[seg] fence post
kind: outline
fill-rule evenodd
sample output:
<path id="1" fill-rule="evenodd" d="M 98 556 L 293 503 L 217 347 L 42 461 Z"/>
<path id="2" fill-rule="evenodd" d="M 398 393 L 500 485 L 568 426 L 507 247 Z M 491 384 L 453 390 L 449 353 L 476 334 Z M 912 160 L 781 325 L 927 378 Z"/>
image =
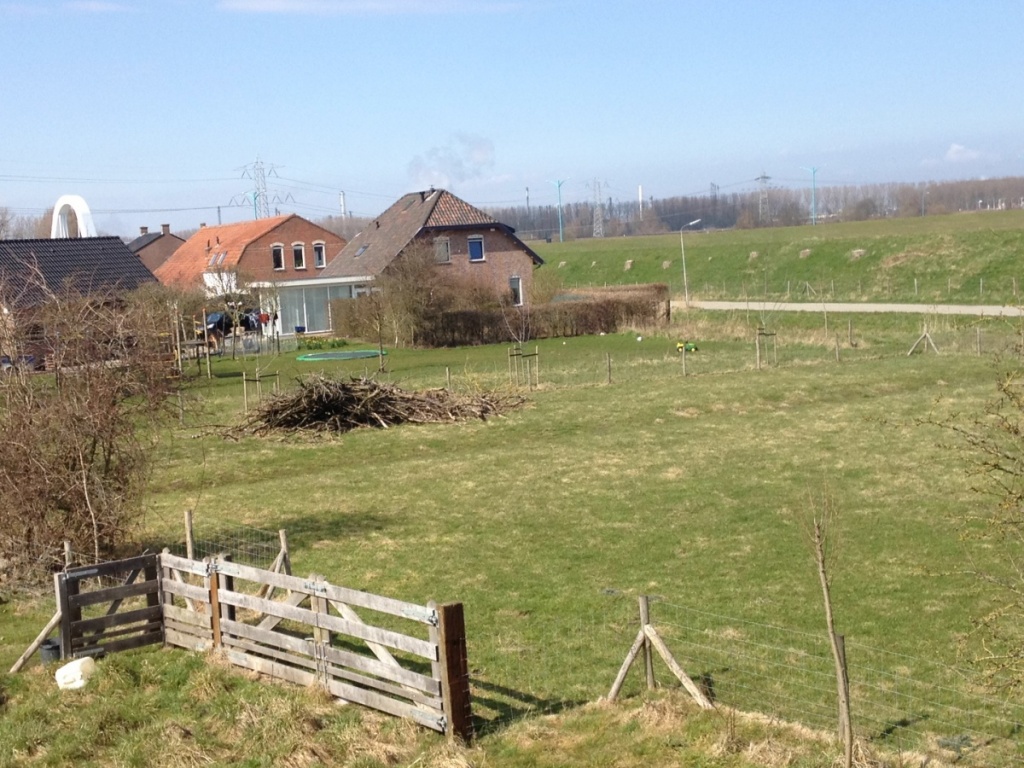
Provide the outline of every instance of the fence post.
<path id="1" fill-rule="evenodd" d="M 645 635 L 643 648 L 646 682 L 649 690 L 653 690 L 656 684 L 654 675 L 652 645 L 650 638 Z M 649 606 L 649 600 L 647 595 L 641 595 L 639 598 L 639 608 L 640 612 L 641 628 L 644 629 L 650 625 Z"/>
<path id="2" fill-rule="evenodd" d="M 186 547 L 186 555 L 189 560 L 195 560 L 193 521 L 193 513 L 191 509 L 185 510 L 185 525 Z"/>
<path id="3" fill-rule="evenodd" d="M 69 606 L 69 591 L 65 573 L 58 572 L 54 574 L 54 581 L 58 611 L 61 615 L 60 631 L 61 659 L 71 658 L 71 618 Z M 77 580 L 73 586 L 77 591 Z"/>
<path id="4" fill-rule="evenodd" d="M 438 610 L 439 648 L 442 677 L 442 693 L 444 710 L 447 720 L 445 731 L 447 735 L 459 737 L 468 743 L 473 737 L 473 733 L 466 638 L 463 605 L 459 603 L 441 605 Z"/>
<path id="5" fill-rule="evenodd" d="M 218 589 L 218 593 L 221 591 L 234 592 L 234 577 L 229 575 L 217 573 Z M 221 619 L 227 621 L 235 621 L 236 617 L 236 610 L 234 605 L 221 603 Z M 223 554 L 217 557 L 217 562 L 232 562 L 232 556 L 229 554 Z"/>
<path id="6" fill-rule="evenodd" d="M 841 634 L 836 634 L 835 638 L 840 664 L 843 681 L 843 690 L 844 694 L 839 703 L 839 737 L 845 746 L 849 732 L 850 711 L 848 670 L 845 650 L 845 636 Z"/>
<path id="7" fill-rule="evenodd" d="M 207 574 L 204 579 L 204 586 L 209 595 L 209 608 L 211 619 L 212 643 L 214 648 L 221 647 L 222 641 L 220 623 L 220 616 L 221 608 L 219 598 L 219 576 L 212 568 L 213 564 L 208 556 L 204 561 L 207 566 Z"/>

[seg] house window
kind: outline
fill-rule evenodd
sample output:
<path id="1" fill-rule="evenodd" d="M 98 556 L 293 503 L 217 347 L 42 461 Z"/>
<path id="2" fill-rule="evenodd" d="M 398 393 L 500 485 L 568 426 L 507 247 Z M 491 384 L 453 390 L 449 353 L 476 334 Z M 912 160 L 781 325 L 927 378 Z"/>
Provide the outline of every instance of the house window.
<path id="1" fill-rule="evenodd" d="M 480 262 L 485 260 L 484 253 L 484 241 L 483 236 L 470 236 L 468 239 L 469 261 L 472 262 Z"/>
<path id="2" fill-rule="evenodd" d="M 450 239 L 447 237 L 439 237 L 434 240 L 435 253 L 436 263 L 450 263 L 451 259 Z"/>
<path id="3" fill-rule="evenodd" d="M 316 268 L 323 268 L 326 266 L 325 249 L 325 244 L 321 242 L 313 243 L 314 257 L 314 264 Z"/>
<path id="4" fill-rule="evenodd" d="M 511 293 L 512 305 L 515 306 L 522 306 L 523 304 L 521 277 L 516 275 L 514 275 L 509 278 L 509 284 Z"/>
<path id="5" fill-rule="evenodd" d="M 277 244 L 271 246 L 273 269 L 276 270 L 283 270 L 284 268 L 283 245 Z"/>
<path id="6" fill-rule="evenodd" d="M 293 253 L 294 268 L 297 270 L 303 270 L 306 268 L 305 263 L 304 243 L 294 243 L 292 247 Z"/>

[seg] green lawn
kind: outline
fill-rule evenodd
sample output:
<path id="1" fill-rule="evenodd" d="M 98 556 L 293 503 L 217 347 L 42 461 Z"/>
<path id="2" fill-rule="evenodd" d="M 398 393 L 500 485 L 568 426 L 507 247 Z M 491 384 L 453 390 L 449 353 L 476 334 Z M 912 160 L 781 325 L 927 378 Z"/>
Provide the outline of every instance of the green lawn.
<path id="1" fill-rule="evenodd" d="M 837 620 L 849 643 L 904 655 L 916 675 L 933 673 L 916 659 L 955 664 L 958 637 L 994 598 L 960 569 L 963 551 L 953 524 L 987 501 L 969 491 L 962 460 L 915 418 L 978 411 L 995 393 L 992 353 L 1011 349 L 1014 330 L 989 320 L 984 326 L 986 355 L 975 355 L 975 321 L 942 320 L 932 328 L 943 355 L 905 355 L 920 330 L 920 318 L 832 318 L 828 336 L 819 317 L 771 317 L 779 336 L 779 365 L 754 370 L 753 333 L 762 317 L 690 315 L 670 330 L 538 342 L 541 386 L 529 392 L 527 407 L 486 422 L 357 431 L 334 439 L 225 439 L 221 432 L 242 418 L 241 370 L 254 371 L 257 361 L 216 360 L 213 380 L 197 379 L 193 391 L 198 410 L 163 435 L 145 515 L 145 542 L 156 547 L 180 545 L 184 509 L 194 509 L 198 535 L 225 525 L 287 530 L 296 573 L 320 572 L 333 582 L 421 603 L 431 599 L 465 603 L 476 710 L 483 736 L 461 759 L 489 765 L 589 765 L 615 754 L 623 765 L 670 764 L 687 748 L 724 739 L 722 718 L 704 722 L 677 699 L 639 702 L 640 676 L 632 673 L 623 710 L 583 707 L 606 693 L 637 629 L 635 595 L 656 595 L 652 616 L 683 659 L 697 653 L 695 673 L 713 672 L 739 709 L 761 709 L 776 700 L 743 691 L 749 678 L 702 666 L 699 656 L 752 627 L 786 627 L 783 643 L 797 644 L 802 633 L 823 638 L 819 589 L 802 526 L 814 500 L 828 493 L 840 513 L 841 544 L 834 585 Z M 0 680 L 10 699 L 0 725 L 0 755 L 39 739 L 40 763 L 144 764 L 144 742 L 129 734 L 222 728 L 241 739 L 250 734 L 236 698 L 270 697 L 270 706 L 297 712 L 299 693 L 258 693 L 259 687 L 189 660 L 179 673 L 175 652 L 155 651 L 113 664 L 100 690 L 115 698 L 127 687 L 156 724 L 147 730 L 111 702 L 109 736 L 73 747 L 54 736 L 26 736 L 34 716 L 62 733 L 68 719 L 80 729 L 105 731 L 61 703 L 38 672 Z M 505 346 L 432 351 L 390 350 L 386 377 L 411 388 L 443 386 L 449 375 L 456 390 L 509 386 Z M 353 765 L 389 765 L 387 756 L 352 757 L 359 729 L 393 729 L 382 741 L 401 743 L 394 761 L 445 764 L 431 736 L 346 709 L 340 720 L 317 704 L 321 727 L 311 743 Z M 0 606 L 0 668 L 6 669 L 47 619 L 49 606 L 14 601 Z M 258 362 L 288 382 L 301 372 L 373 373 L 377 362 L 296 363 L 294 354 Z M 196 754 L 236 762 L 230 737 L 186 741 Z M 699 341 L 684 378 L 674 343 L 682 337 Z M 252 764 L 272 764 L 295 745 L 292 733 Z M 727 751 L 705 765 L 754 765 Z M 775 697 L 796 698 L 783 679 Z M 853 321 L 857 347 L 847 345 L 848 320 Z M 840 333 L 842 362 L 835 361 L 834 336 Z M 202 679 L 218 691 L 194 694 Z M 555 725 L 534 715 L 561 712 Z M 821 697 L 835 689 L 825 674 Z M 52 703 L 62 718 L 43 714 Z"/>
<path id="2" fill-rule="evenodd" d="M 796 227 L 684 233 L 687 277 L 691 297 L 709 299 L 763 298 L 799 301 L 892 301 L 994 304 L 1017 304 L 1024 293 L 1024 270 L 1019 266 L 1024 239 L 1024 210 L 968 213 L 922 218 L 892 219 Z M 678 296 L 683 293 L 680 236 L 676 233 L 646 237 L 587 239 L 563 243 L 530 243 L 543 258 L 569 291 L 575 286 L 655 282 L 666 282 Z"/>

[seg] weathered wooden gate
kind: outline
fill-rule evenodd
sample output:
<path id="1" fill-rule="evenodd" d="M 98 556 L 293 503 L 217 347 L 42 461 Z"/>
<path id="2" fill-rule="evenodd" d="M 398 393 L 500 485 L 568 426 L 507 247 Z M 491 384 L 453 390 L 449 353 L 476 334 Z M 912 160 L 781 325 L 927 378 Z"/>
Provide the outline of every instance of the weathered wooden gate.
<path id="1" fill-rule="evenodd" d="M 57 598 L 61 616 L 60 625 L 61 657 L 66 658 L 97 655 L 164 642 L 163 615 L 158 554 L 148 554 L 130 559 L 68 569 L 55 575 Z"/>

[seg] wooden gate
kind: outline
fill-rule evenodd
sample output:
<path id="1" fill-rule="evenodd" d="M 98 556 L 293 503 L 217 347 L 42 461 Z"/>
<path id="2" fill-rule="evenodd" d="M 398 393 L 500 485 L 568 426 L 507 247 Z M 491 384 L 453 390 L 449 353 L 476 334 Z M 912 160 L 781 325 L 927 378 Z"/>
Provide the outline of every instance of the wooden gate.
<path id="1" fill-rule="evenodd" d="M 149 554 L 124 560 L 68 569 L 55 576 L 57 596 L 61 616 L 60 625 L 61 655 L 64 659 L 124 650 L 164 642 L 163 611 L 161 604 L 158 554 Z"/>

